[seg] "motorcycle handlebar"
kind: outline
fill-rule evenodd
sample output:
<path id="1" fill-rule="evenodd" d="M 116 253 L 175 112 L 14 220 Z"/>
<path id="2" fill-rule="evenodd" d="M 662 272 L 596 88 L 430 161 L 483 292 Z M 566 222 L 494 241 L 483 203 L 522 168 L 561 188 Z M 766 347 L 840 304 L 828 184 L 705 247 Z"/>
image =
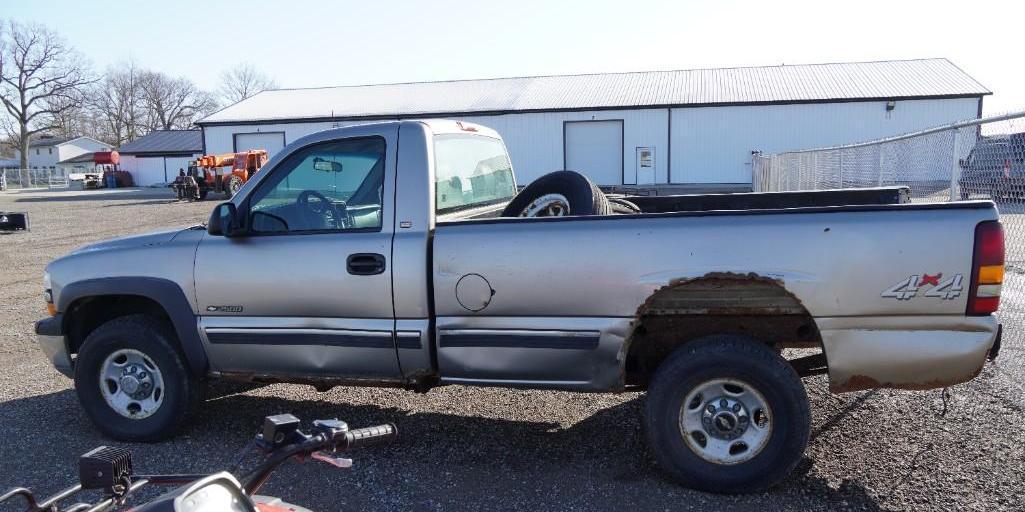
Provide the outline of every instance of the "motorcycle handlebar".
<path id="1" fill-rule="evenodd" d="M 344 448 L 354 448 L 368 445 L 387 440 L 395 436 L 397 432 L 394 424 L 386 424 L 363 428 L 344 432 Z"/>

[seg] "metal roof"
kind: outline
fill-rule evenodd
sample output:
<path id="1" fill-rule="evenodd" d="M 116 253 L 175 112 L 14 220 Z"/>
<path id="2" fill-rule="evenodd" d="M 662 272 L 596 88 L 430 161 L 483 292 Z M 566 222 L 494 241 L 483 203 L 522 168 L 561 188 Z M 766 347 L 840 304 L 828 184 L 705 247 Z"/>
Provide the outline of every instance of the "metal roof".
<path id="1" fill-rule="evenodd" d="M 83 153 L 58 162 L 58 164 L 81 163 L 93 163 L 95 152 L 86 152 L 88 153 Z"/>
<path id="2" fill-rule="evenodd" d="M 543 111 L 746 104 L 760 104 L 885 99 L 980 96 L 990 94 L 988 90 L 948 60 L 932 59 L 736 68 L 529 77 L 313 88 L 268 90 L 212 114 L 196 124 L 226 124 L 257 121 L 408 117 L 412 116 Z"/>
<path id="3" fill-rule="evenodd" d="M 69 138 L 60 138 L 52 136 L 44 135 L 37 138 L 30 138 L 30 148 L 46 147 L 59 145 L 79 137 Z"/>
<path id="4" fill-rule="evenodd" d="M 203 147 L 202 135 L 200 130 L 155 130 L 144 136 L 123 145 L 118 149 L 119 153 L 125 155 L 134 155 L 150 153 L 162 154 L 169 153 L 192 153 L 201 152 Z"/>

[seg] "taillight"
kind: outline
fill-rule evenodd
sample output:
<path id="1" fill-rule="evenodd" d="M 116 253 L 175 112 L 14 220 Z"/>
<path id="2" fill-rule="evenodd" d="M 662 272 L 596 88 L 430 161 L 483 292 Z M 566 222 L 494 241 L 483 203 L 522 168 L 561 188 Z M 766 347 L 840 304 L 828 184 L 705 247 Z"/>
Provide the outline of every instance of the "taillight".
<path id="1" fill-rule="evenodd" d="M 977 224 L 975 234 L 972 274 L 967 310 L 967 315 L 988 315 L 998 310 L 1004 271 L 1005 245 L 1003 227 L 998 221 L 988 221 Z"/>

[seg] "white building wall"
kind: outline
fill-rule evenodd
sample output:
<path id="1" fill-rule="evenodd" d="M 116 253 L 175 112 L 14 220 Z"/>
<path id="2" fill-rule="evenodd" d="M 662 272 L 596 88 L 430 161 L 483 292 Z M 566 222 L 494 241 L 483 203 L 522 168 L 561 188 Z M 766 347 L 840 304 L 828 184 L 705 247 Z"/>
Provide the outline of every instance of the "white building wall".
<path id="1" fill-rule="evenodd" d="M 512 160 L 518 184 L 524 185 L 543 175 L 553 171 L 563 169 L 563 125 L 565 121 L 598 120 L 623 120 L 623 168 L 626 176 L 632 176 L 634 167 L 635 147 L 654 147 L 656 152 L 655 171 L 655 183 L 666 183 L 668 170 L 665 155 L 668 145 L 668 109 L 640 109 L 636 110 L 620 110 L 510 114 L 494 116 L 453 117 L 453 119 L 469 121 L 487 126 L 499 132 L 505 141 Z M 597 183 L 601 185 L 618 185 L 622 183 Z M 586 174 L 586 169 L 574 169 L 582 172 Z"/>
<path id="2" fill-rule="evenodd" d="M 187 169 L 188 162 L 203 154 L 197 153 L 190 157 L 123 155 L 120 159 L 119 168 L 132 174 L 134 185 L 145 187 L 165 184 L 174 180 L 180 169 Z"/>
<path id="3" fill-rule="evenodd" d="M 38 147 L 30 147 L 28 154 L 28 164 L 30 168 L 44 168 L 57 167 L 57 163 L 85 153 L 90 153 L 100 151 L 110 151 L 112 146 L 88 137 L 80 137 L 60 144 Z M 15 160 L 19 159 L 20 152 L 15 151 Z M 79 163 L 68 168 L 80 168 Z"/>
<path id="4" fill-rule="evenodd" d="M 766 154 L 865 141 L 914 131 L 976 117 L 978 113 L 978 98 L 896 101 L 894 111 L 886 112 L 886 102 L 864 102 L 689 108 L 672 109 L 672 183 L 751 183 L 751 151 L 759 150 Z"/>
<path id="5" fill-rule="evenodd" d="M 452 119 L 482 124 L 498 131 L 506 142 L 519 184 L 524 185 L 544 174 L 563 168 L 563 123 L 567 121 L 588 120 L 624 120 L 624 170 L 630 176 L 634 165 L 635 147 L 656 147 L 656 183 L 665 183 L 667 178 L 665 153 L 668 148 L 667 127 L 668 109 L 648 109 L 643 110 L 531 113 L 465 117 L 447 116 Z M 362 123 L 356 121 L 343 122 L 293 123 L 208 127 L 204 128 L 207 153 L 212 154 L 233 152 L 233 133 L 284 132 L 286 145 L 307 134 L 327 129 Z M 617 185 L 621 183 L 598 183 L 602 185 Z"/>
<path id="6" fill-rule="evenodd" d="M 28 166 L 31 168 L 46 168 L 55 167 L 59 160 L 59 149 L 54 145 L 39 147 L 30 147 L 28 151 Z M 20 166 L 20 151 L 15 151 L 15 155 L 14 160 L 18 161 Z"/>
<path id="7" fill-rule="evenodd" d="M 898 101 L 894 110 L 887 114 L 884 102 L 863 102 L 722 107 L 676 108 L 671 110 L 672 122 L 670 127 L 670 109 L 605 110 L 601 111 L 522 113 L 485 116 L 447 117 L 481 124 L 497 130 L 506 141 L 520 186 L 546 173 L 563 168 L 563 124 L 567 121 L 598 120 L 624 120 L 623 167 L 629 185 L 635 163 L 635 147 L 647 147 L 655 149 L 655 184 L 674 184 L 751 183 L 751 151 L 773 152 L 855 142 L 903 133 L 974 117 L 978 114 L 978 99 L 962 99 Z M 205 127 L 204 134 L 207 154 L 234 152 L 233 133 L 284 132 L 286 145 L 307 134 L 327 129 L 362 123 L 358 121 L 341 122 L 283 123 Z M 598 183 L 602 185 L 616 185 L 620 183 Z"/>
<path id="8" fill-rule="evenodd" d="M 102 142 L 88 137 L 80 137 L 58 145 L 55 153 L 59 153 L 59 161 L 69 159 L 87 153 L 92 153 L 102 151 L 111 151 L 112 147 L 108 144 Z"/>
<path id="9" fill-rule="evenodd" d="M 337 126 L 346 126 L 355 123 L 312 122 L 314 123 L 289 123 L 231 126 L 213 126 L 204 128 L 205 150 L 207 154 L 221 154 L 234 152 L 234 133 L 263 133 L 284 132 L 286 145 L 292 143 L 297 139 L 310 134 Z M 273 153 L 268 156 L 273 157 Z"/>

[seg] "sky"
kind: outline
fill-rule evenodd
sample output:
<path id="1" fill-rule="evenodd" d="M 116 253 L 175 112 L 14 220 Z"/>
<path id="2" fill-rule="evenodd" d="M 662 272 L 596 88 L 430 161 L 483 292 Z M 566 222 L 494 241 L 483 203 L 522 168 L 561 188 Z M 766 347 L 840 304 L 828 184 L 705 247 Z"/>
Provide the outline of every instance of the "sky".
<path id="1" fill-rule="evenodd" d="M 281 87 L 306 87 L 601 72 L 638 71 L 946 57 L 995 93 L 983 101 L 985 115 L 1025 109 L 1025 67 L 1019 63 L 1021 22 L 1025 17 L 1025 2 L 862 0 L 854 2 L 820 1 L 591 1 L 383 1 L 260 1 L 168 0 L 160 1 L 0 1 L 0 18 L 41 22 L 60 34 L 100 71 L 132 60 L 139 66 L 188 77 L 205 89 L 216 90 L 222 71 L 246 61 L 274 78 Z"/>

